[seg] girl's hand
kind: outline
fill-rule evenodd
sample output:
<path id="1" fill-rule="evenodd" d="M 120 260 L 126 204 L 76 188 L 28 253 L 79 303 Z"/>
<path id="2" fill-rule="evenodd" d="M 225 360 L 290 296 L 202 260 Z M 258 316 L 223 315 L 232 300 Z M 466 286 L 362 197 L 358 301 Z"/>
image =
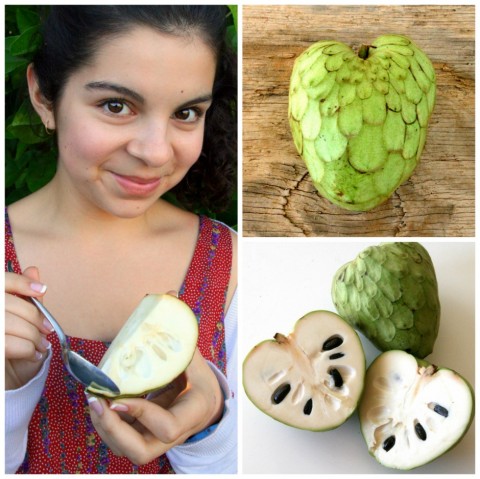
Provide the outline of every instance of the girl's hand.
<path id="1" fill-rule="evenodd" d="M 5 273 L 5 384 L 6 390 L 18 389 L 24 385 L 36 375 L 40 368 L 46 355 L 47 348 L 49 344 L 46 337 L 51 331 L 51 326 L 48 322 L 32 303 L 20 296 L 33 296 L 37 298 L 42 298 L 46 290 L 46 286 L 41 284 L 37 268 L 31 267 L 26 269 L 22 275 L 14 273 Z"/>
<path id="2" fill-rule="evenodd" d="M 172 387 L 152 400 L 136 398 L 115 400 L 109 405 L 104 399 L 89 397 L 92 421 L 99 435 L 116 455 L 128 457 L 134 464 L 140 465 L 148 463 L 174 446 L 183 443 L 191 436 L 220 420 L 223 408 L 223 395 L 215 375 L 197 349 L 191 363 L 184 374 L 172 383 Z"/>

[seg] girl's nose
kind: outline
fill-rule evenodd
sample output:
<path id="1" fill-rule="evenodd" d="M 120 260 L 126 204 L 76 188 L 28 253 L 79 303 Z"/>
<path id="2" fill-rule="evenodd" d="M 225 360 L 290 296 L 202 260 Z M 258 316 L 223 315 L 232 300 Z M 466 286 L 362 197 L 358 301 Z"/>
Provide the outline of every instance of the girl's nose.
<path id="1" fill-rule="evenodd" d="M 169 137 L 168 125 L 156 123 L 140 129 L 139 129 L 128 144 L 127 149 L 128 153 L 140 159 L 151 167 L 156 167 L 161 166 L 171 160 L 173 153 L 173 149 L 171 141 Z"/>

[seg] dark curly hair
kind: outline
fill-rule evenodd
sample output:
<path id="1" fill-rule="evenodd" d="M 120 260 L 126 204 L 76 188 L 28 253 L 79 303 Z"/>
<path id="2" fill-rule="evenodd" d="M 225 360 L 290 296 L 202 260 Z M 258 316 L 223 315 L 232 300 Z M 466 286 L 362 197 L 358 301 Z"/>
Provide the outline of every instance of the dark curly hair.
<path id="1" fill-rule="evenodd" d="M 172 35 L 199 35 L 213 50 L 217 59 L 217 69 L 213 89 L 213 102 L 206 115 L 204 141 L 201 156 L 184 178 L 173 190 L 178 201 L 187 209 L 194 210 L 201 208 L 217 213 L 227 208 L 236 184 L 237 170 L 237 70 L 236 55 L 227 47 L 226 34 L 228 8 L 224 6 L 202 5 L 113 5 L 67 6 L 50 6 L 48 15 L 43 24 L 43 41 L 33 60 L 33 64 L 41 91 L 46 100 L 55 107 L 70 76 L 79 68 L 87 64 L 98 48 L 99 39 L 123 34 L 134 26 L 147 26 Z"/>

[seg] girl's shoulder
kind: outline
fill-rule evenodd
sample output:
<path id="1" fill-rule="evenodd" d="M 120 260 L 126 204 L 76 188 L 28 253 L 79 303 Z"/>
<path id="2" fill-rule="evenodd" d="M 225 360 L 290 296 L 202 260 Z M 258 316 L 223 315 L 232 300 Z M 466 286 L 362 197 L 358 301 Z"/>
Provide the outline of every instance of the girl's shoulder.
<path id="1" fill-rule="evenodd" d="M 199 215 L 182 209 L 168 202 L 161 200 L 158 205 L 156 219 L 156 226 L 159 232 L 167 230 L 176 234 L 185 234 L 188 232 L 197 234 L 199 227 L 205 226 L 209 228 L 214 228 L 222 230 L 223 234 L 229 232 L 232 238 L 232 242 L 236 243 L 237 239 L 236 231 L 222 222 L 204 215 Z"/>
<path id="2" fill-rule="evenodd" d="M 191 212 L 185 210 L 165 200 L 159 200 L 156 205 L 152 208 L 149 216 L 151 217 L 152 225 L 155 231 L 160 234 L 171 234 L 176 235 L 197 234 L 199 221 L 199 216 Z"/>
<path id="3" fill-rule="evenodd" d="M 37 199 L 40 195 L 40 192 L 35 192 L 9 205 L 5 209 L 5 219 L 8 220 L 17 234 L 30 232 L 33 234 L 40 234 L 44 226 L 45 211 L 43 209 Z"/>

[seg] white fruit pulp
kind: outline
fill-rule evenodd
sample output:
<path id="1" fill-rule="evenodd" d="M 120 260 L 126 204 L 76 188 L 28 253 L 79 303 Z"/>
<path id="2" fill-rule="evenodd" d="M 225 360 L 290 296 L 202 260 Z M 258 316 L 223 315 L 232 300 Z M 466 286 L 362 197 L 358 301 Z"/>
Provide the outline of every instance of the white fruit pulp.
<path id="1" fill-rule="evenodd" d="M 287 337 L 281 336 L 280 341 L 265 341 L 256 346 L 245 359 L 243 371 L 243 381 L 246 392 L 254 404 L 265 413 L 286 424 L 303 429 L 324 430 L 335 428 L 345 421 L 354 411 L 363 387 L 365 368 L 365 359 L 362 345 L 355 331 L 336 314 L 326 311 L 316 311 L 306 315 L 296 323 L 294 332 Z M 337 335 L 343 338 L 342 345 L 332 350 L 322 352 L 322 344 L 329 338 Z M 272 395 L 285 384 L 289 384 L 291 389 L 284 399 L 277 404 L 272 401 Z M 342 387 L 335 387 L 334 381 L 330 373 L 331 369 L 337 369 L 343 381 Z M 330 360 L 331 355 L 342 351 L 344 356 Z M 303 410 L 311 399 L 311 410 L 307 415 Z"/>
<path id="2" fill-rule="evenodd" d="M 185 370 L 193 357 L 198 337 L 198 327 L 196 317 L 190 308 L 182 301 L 170 295 L 159 295 L 151 294 L 144 297 L 111 344 L 105 355 L 98 366 L 116 383 L 120 390 L 120 396 L 137 396 L 159 388 L 169 383 Z"/>
<path id="3" fill-rule="evenodd" d="M 469 425 L 473 409 L 473 398 L 469 387 L 463 379 L 453 371 L 446 369 L 437 369 L 433 366 L 420 366 L 412 355 L 401 351 L 388 351 L 376 359 L 367 372 L 365 389 L 360 409 L 360 415 L 362 431 L 370 451 L 380 463 L 388 467 L 402 469 L 410 469 L 431 461 L 449 449 L 462 437 Z M 395 444 L 386 450 L 384 446 L 385 439 L 395 436 Z M 424 431 L 426 438 L 419 437 L 414 429 L 418 423 Z M 437 404 L 448 412 L 447 417 L 434 411 Z"/>

